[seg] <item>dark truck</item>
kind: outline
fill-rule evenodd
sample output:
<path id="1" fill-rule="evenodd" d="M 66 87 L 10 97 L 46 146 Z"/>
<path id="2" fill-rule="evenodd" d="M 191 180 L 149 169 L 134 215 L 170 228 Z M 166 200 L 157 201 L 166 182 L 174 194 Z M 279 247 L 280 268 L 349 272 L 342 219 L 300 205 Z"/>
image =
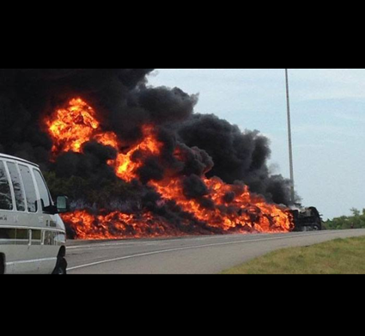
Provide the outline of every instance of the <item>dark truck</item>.
<path id="1" fill-rule="evenodd" d="M 292 210 L 291 211 L 293 215 L 294 219 L 295 228 L 294 231 L 313 231 L 322 230 L 323 228 L 323 222 L 320 214 L 316 208 L 314 207 L 309 207 L 307 208 L 303 208 Z"/>

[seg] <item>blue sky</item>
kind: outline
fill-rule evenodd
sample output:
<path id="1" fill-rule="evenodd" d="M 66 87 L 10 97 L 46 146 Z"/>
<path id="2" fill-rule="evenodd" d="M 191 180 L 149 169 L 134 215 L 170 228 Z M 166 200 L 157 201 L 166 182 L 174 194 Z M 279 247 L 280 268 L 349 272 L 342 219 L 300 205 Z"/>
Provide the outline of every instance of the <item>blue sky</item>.
<path id="1" fill-rule="evenodd" d="M 365 208 L 365 132 L 365 69 L 289 69 L 290 80 L 296 190 L 303 200 L 303 206 L 315 205 L 326 219 L 349 214 L 352 207 L 360 209 Z M 289 178 L 285 84 L 285 74 L 283 69 L 158 69 L 149 78 L 149 84 L 155 86 L 178 87 L 191 94 L 199 93 L 200 97 L 195 112 L 204 113 L 212 113 L 237 125 L 242 129 L 258 130 L 270 139 L 272 152 L 270 163 L 273 172 Z"/>

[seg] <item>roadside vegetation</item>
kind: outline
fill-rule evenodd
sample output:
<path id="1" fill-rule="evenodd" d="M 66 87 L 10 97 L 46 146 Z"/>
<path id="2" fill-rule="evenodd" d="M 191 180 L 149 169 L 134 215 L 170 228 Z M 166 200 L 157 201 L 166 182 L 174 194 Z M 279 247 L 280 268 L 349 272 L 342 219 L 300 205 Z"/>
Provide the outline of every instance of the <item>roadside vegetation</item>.
<path id="1" fill-rule="evenodd" d="M 140 199 L 144 199 L 140 195 L 142 188 L 140 184 L 127 183 L 120 179 L 101 179 L 96 176 L 87 178 L 79 176 L 63 177 L 57 177 L 54 172 L 43 172 L 44 176 L 50 189 L 50 191 L 54 198 L 60 195 L 66 195 L 70 198 L 72 208 L 78 206 L 82 208 L 90 210 L 103 209 L 112 211 L 118 209 L 123 210 L 123 206 L 128 206 L 128 210 L 132 211 L 136 207 L 140 207 Z"/>
<path id="2" fill-rule="evenodd" d="M 360 238 L 341 239 L 307 247 L 297 248 L 292 248 L 276 251 L 224 272 L 222 274 L 365 274 L 365 237 L 358 237 Z"/>
<path id="3" fill-rule="evenodd" d="M 352 229 L 365 228 L 365 209 L 362 210 L 362 212 L 356 209 L 352 209 L 351 211 L 353 215 L 351 216 L 344 216 L 336 218 L 335 219 L 326 221 L 324 224 L 325 229 L 331 230 L 344 229 Z"/>

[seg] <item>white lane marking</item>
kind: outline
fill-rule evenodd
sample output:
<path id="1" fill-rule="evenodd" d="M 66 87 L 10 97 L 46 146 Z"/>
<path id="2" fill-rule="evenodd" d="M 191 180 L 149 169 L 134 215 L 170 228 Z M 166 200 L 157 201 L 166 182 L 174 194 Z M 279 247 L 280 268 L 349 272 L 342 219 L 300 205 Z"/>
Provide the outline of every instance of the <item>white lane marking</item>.
<path id="1" fill-rule="evenodd" d="M 121 241 L 123 242 L 115 243 L 99 243 L 80 245 L 73 246 L 69 246 L 68 245 L 67 250 L 74 250 L 91 249 L 107 247 L 106 248 L 121 246 L 126 247 L 137 246 L 135 245 L 142 246 L 150 246 L 161 245 L 161 243 L 159 242 L 139 242 L 137 241 L 133 243 L 128 243 Z M 164 244 L 165 244 L 164 241 L 160 241 Z"/>
<path id="2" fill-rule="evenodd" d="M 88 249 L 93 249 L 101 247 L 134 246 L 138 245 L 139 246 L 143 246 L 166 245 L 174 241 L 174 242 L 178 241 L 185 242 L 191 239 L 193 242 L 198 241 L 217 239 L 226 239 L 224 240 L 232 239 L 232 237 L 240 238 L 243 237 L 249 237 L 253 239 L 257 238 L 269 236 L 273 236 L 273 234 L 248 234 L 246 235 L 215 235 L 203 237 L 191 237 L 185 238 L 183 237 L 179 238 L 163 239 L 156 241 L 136 240 L 136 241 L 132 242 L 116 240 L 115 242 L 103 243 L 84 244 L 71 246 L 67 246 L 67 250 Z M 276 235 L 286 234 L 284 233 L 280 233 Z M 300 235 L 302 233 L 296 233 L 296 235 Z"/>
<path id="3" fill-rule="evenodd" d="M 249 240 L 230 242 L 218 243 L 186 247 L 170 249 L 156 251 L 137 254 L 121 257 L 110 259 L 100 261 L 81 265 L 68 268 L 68 271 L 95 266 L 103 264 L 135 258 L 154 255 L 167 253 L 187 250 L 198 249 L 209 247 L 222 246 L 226 245 L 241 244 L 257 242 L 262 242 L 267 241 L 288 239 L 302 237 L 314 236 L 320 235 L 324 235 L 325 233 L 321 234 L 317 233 L 315 234 L 300 234 L 287 236 L 270 238 L 262 239 Z"/>

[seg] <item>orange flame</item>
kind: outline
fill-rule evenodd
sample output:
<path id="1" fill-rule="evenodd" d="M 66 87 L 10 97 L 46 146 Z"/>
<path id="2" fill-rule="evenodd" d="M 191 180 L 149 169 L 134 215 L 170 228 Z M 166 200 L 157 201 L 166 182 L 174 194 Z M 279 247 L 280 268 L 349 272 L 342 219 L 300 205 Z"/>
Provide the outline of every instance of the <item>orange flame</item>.
<path id="1" fill-rule="evenodd" d="M 185 212 L 190 214 L 206 226 L 221 232 L 287 232 L 293 229 L 293 219 L 289 211 L 276 205 L 269 204 L 261 197 L 250 193 L 248 187 L 224 184 L 219 178 L 202 178 L 210 192 L 199 200 L 186 198 L 183 193 L 182 177 L 175 177 L 157 181 L 148 182 L 164 199 L 174 201 Z M 52 151 L 54 156 L 69 151 L 80 153 L 84 144 L 93 140 L 117 150 L 117 156 L 115 160 L 111 160 L 107 163 L 113 167 L 117 176 L 128 182 L 138 178 L 137 171 L 143 164 L 137 152 L 150 156 L 160 157 L 163 146 L 162 142 L 158 141 L 155 129 L 152 125 L 146 125 L 142 128 L 143 140 L 125 153 L 120 150 L 122 146 L 118 137 L 114 132 L 102 132 L 96 113 L 81 97 L 70 101 L 67 108 L 57 110 L 46 122 L 51 137 L 54 143 Z M 95 216 L 83 211 L 77 211 L 71 214 L 63 215 L 63 219 L 73 228 L 78 239 L 105 239 L 127 237 L 136 237 L 174 235 L 184 235 L 183 231 L 172 227 L 166 220 L 151 213 L 144 213 L 140 215 L 129 215 L 117 212 L 106 215 Z M 183 161 L 183 156 L 178 147 L 175 151 L 176 159 Z M 228 203 L 224 197 L 227 193 L 234 194 L 234 200 Z M 210 206 L 203 206 L 203 201 L 209 202 Z M 197 228 L 198 233 L 204 231 Z"/>
<path id="2" fill-rule="evenodd" d="M 142 163 L 136 159 L 132 160 L 133 155 L 138 151 L 144 154 L 144 155 L 159 156 L 162 148 L 163 144 L 159 142 L 155 139 L 154 128 L 148 125 L 143 127 L 142 131 L 143 133 L 143 141 L 134 147 L 129 150 L 127 154 L 118 153 L 117 157 L 115 161 L 109 161 L 109 165 L 113 166 L 118 177 L 128 182 L 129 182 L 135 178 L 137 178 L 136 173 L 137 169 L 142 166 Z"/>
<path id="3" fill-rule="evenodd" d="M 53 118 L 46 121 L 50 134 L 54 142 L 54 145 L 52 151 L 54 154 L 71 151 L 76 152 L 80 152 L 83 144 L 91 139 L 96 130 L 98 130 L 100 124 L 96 119 L 96 114 L 94 110 L 80 98 L 76 99 L 72 99 L 69 103 L 68 108 L 57 110 Z"/>
<path id="4" fill-rule="evenodd" d="M 180 179 L 172 179 L 163 184 L 155 182 L 151 182 L 158 192 L 166 199 L 174 200 L 184 211 L 193 213 L 196 218 L 203 222 L 207 222 L 209 226 L 222 229 L 223 231 L 228 232 L 233 230 L 237 232 L 286 232 L 291 230 L 293 225 L 291 216 L 288 211 L 276 205 L 269 204 L 261 197 L 250 193 L 247 186 L 243 189 L 236 186 L 226 184 L 216 177 L 209 179 L 205 178 L 204 181 L 209 190 L 208 196 L 203 197 L 203 199 L 213 201 L 214 208 L 202 206 L 200 201 L 186 199 L 182 194 L 183 187 Z M 233 192 L 235 196 L 233 203 L 226 203 L 223 198 L 228 192 Z"/>
<path id="5" fill-rule="evenodd" d="M 69 224 L 75 231 L 77 239 L 106 239 L 129 238 L 157 237 L 170 236 L 181 236 L 185 234 L 178 230 L 173 230 L 167 221 L 161 218 L 156 219 L 156 216 L 150 213 L 145 213 L 141 216 L 124 214 L 119 212 L 113 212 L 107 215 L 93 215 L 85 211 L 76 211 L 76 212 L 62 215 L 63 220 Z"/>

